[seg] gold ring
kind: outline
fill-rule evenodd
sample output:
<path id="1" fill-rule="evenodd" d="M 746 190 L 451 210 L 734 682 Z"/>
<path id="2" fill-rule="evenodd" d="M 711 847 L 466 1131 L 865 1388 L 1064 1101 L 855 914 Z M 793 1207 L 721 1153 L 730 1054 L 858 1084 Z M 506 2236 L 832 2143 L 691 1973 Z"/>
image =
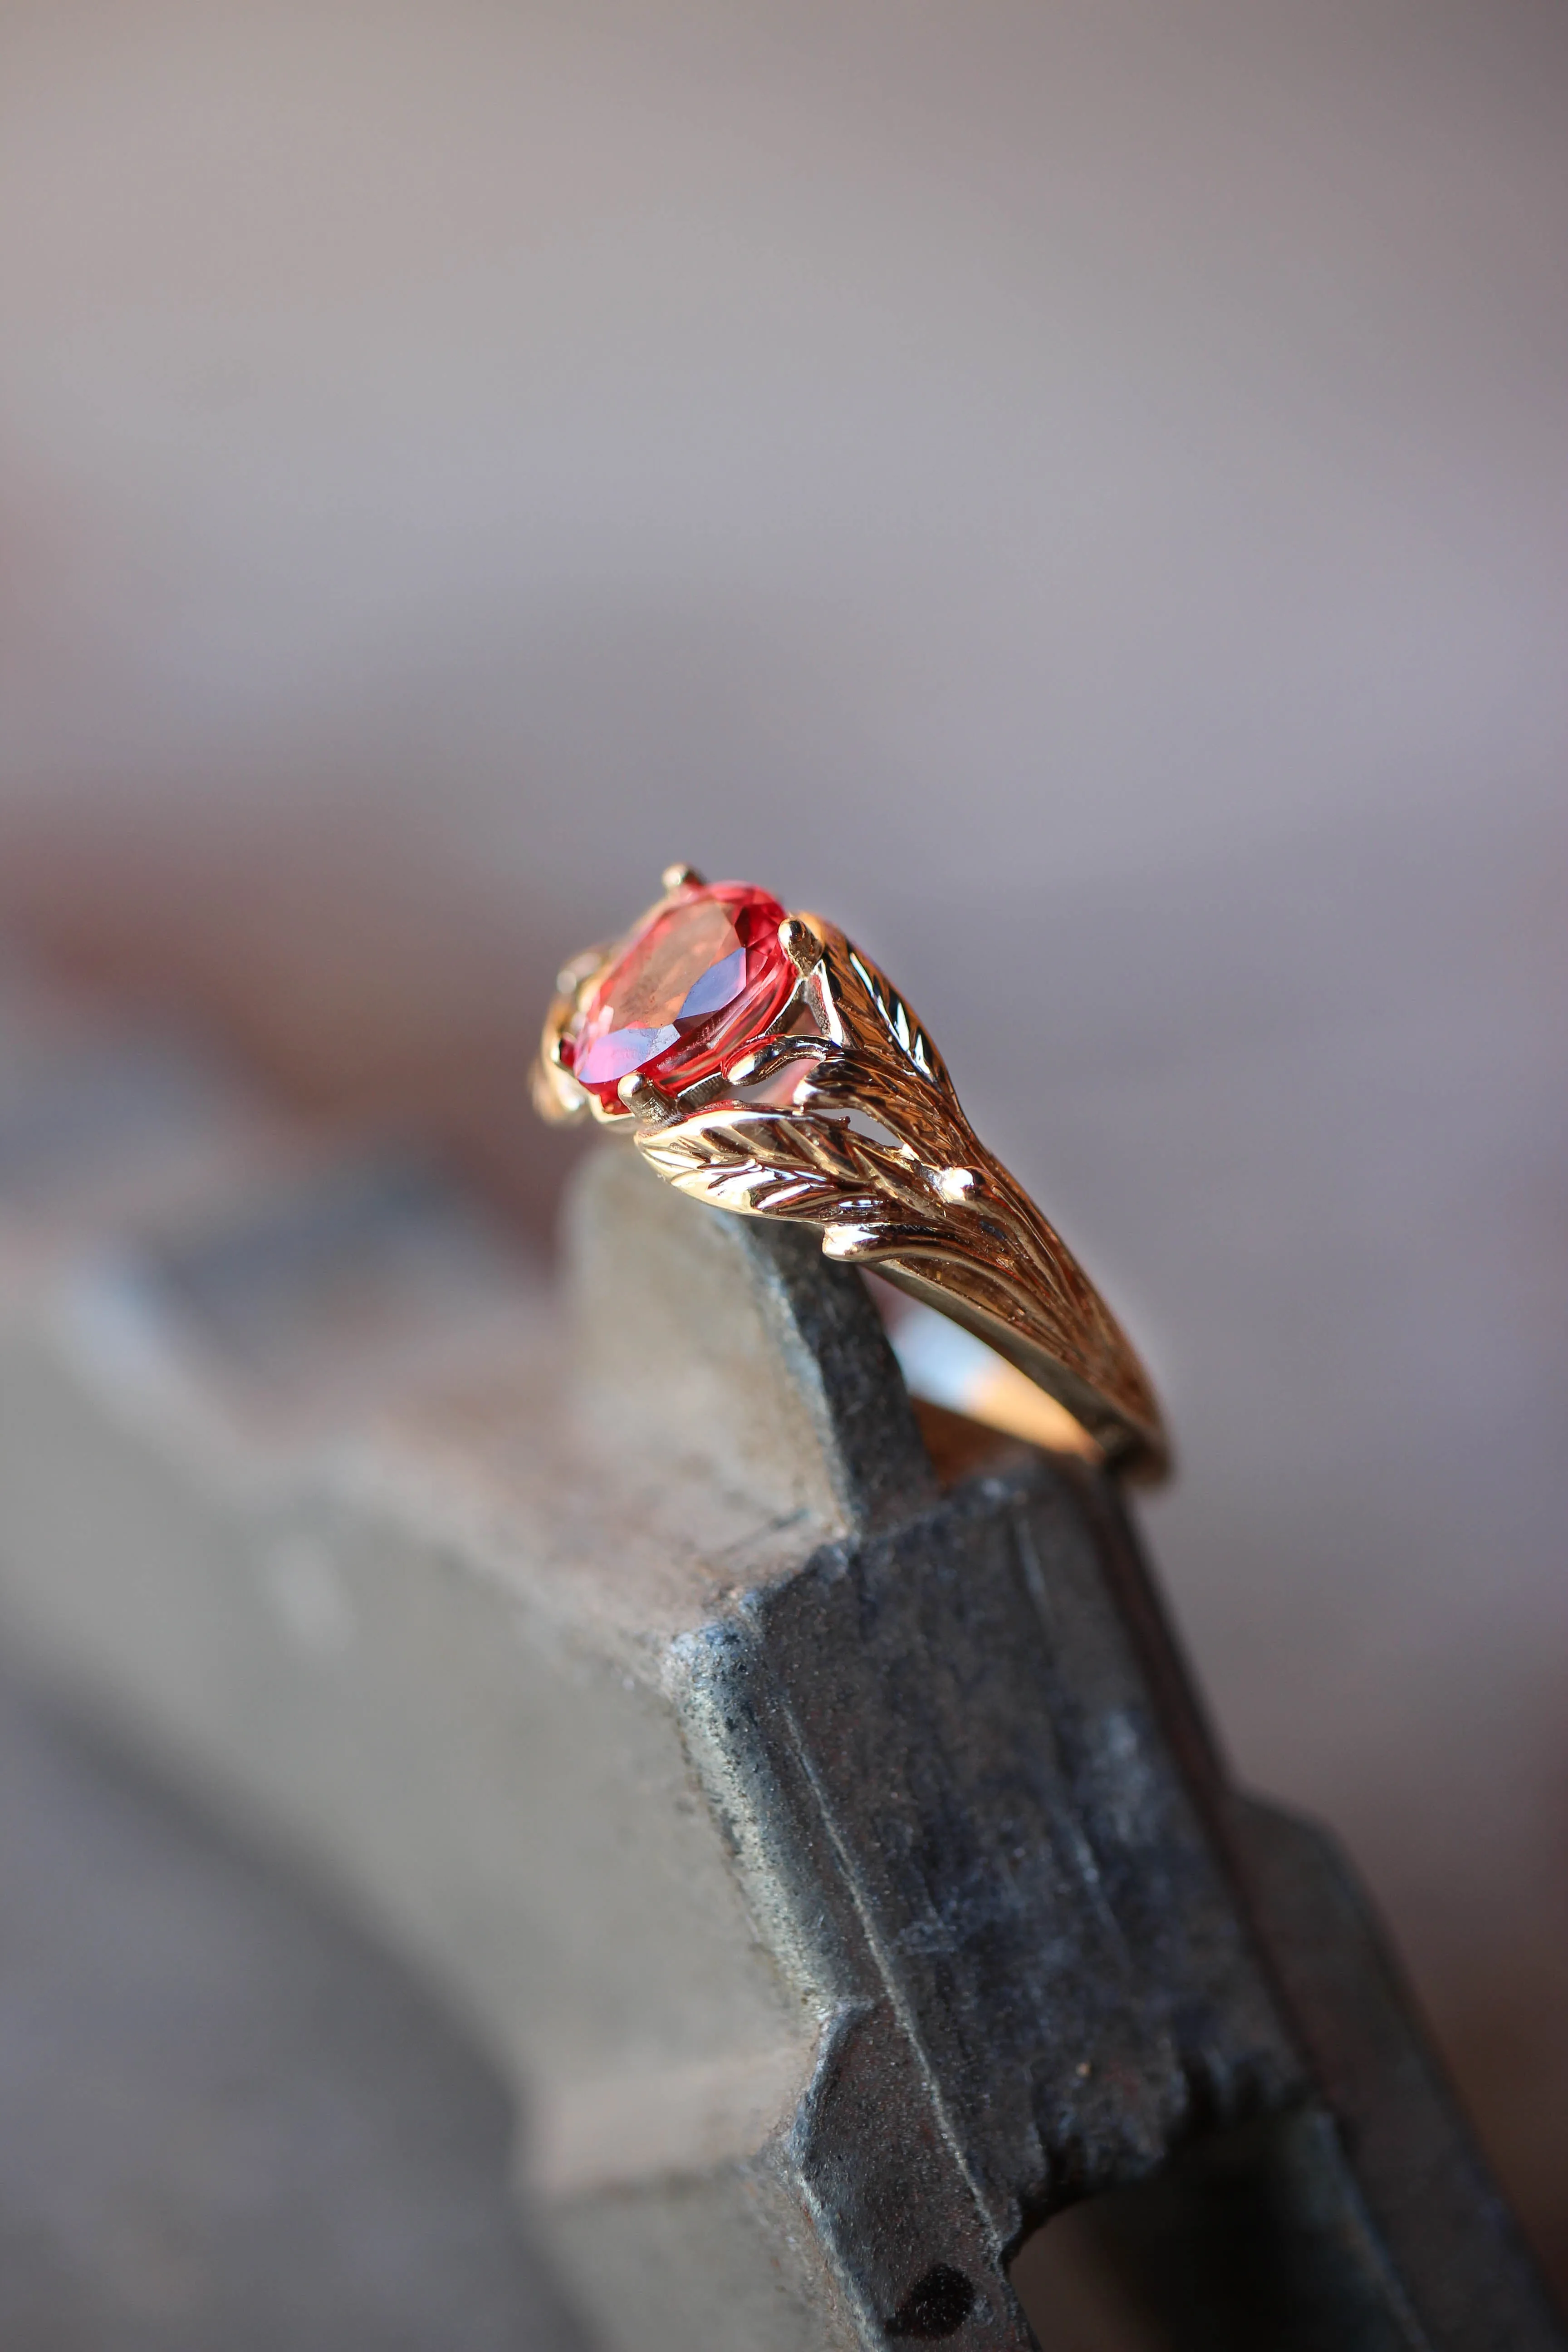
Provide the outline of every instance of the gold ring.
<path id="1" fill-rule="evenodd" d="M 1114 1468 L 1145 1479 L 1163 1475 L 1171 1455 L 1162 1414 L 1147 1375 L 1114 1317 L 1049 1223 L 968 1124 L 942 1057 L 898 991 L 837 927 L 811 914 L 791 914 L 763 890 L 740 883 L 706 884 L 689 866 L 668 868 L 662 898 L 618 940 L 579 956 L 561 973 L 532 1078 L 535 1107 L 554 1123 L 590 1117 L 626 1133 L 658 1174 L 693 1197 L 721 1209 L 816 1224 L 826 1256 L 866 1267 L 967 1328 L 1064 1407 Z"/>

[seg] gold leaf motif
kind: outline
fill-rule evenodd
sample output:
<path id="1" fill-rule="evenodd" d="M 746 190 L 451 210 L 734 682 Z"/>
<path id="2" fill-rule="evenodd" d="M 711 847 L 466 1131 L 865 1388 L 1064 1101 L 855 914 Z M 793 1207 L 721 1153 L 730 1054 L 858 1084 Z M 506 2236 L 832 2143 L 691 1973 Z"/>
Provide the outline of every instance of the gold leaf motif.
<path id="1" fill-rule="evenodd" d="M 563 995 L 552 1009 L 535 1083 L 542 1109 L 556 1119 L 587 1112 L 626 1133 L 658 1174 L 688 1195 L 730 1212 L 784 1218 L 816 1227 L 824 1252 L 839 1262 L 872 1264 L 890 1280 L 966 1325 L 1064 1404 L 1100 1442 L 1107 1458 L 1155 1475 L 1166 1464 L 1166 1444 L 1158 1407 L 1136 1356 L 1100 1296 L 1038 1209 L 968 1126 L 942 1058 L 909 1005 L 880 970 L 828 923 L 791 918 L 805 943 L 805 968 L 771 1032 L 742 1053 L 727 1071 L 671 1099 L 640 1083 L 618 1112 L 577 1087 L 559 1057 L 574 1000 Z M 745 1097 L 784 1068 L 805 1063 L 787 1105 Z M 593 983 L 586 958 L 570 973 L 576 992 Z M 811 957 L 812 933 L 823 942 L 820 958 Z"/>

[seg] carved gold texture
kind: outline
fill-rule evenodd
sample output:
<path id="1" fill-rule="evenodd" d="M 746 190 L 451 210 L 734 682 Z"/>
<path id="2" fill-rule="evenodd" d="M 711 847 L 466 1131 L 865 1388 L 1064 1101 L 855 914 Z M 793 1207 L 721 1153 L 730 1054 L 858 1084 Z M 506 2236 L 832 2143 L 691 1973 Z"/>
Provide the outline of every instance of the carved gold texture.
<path id="1" fill-rule="evenodd" d="M 1157 1400 L 1131 1343 L 1051 1224 L 968 1124 L 939 1051 L 888 977 L 834 926 L 812 915 L 790 915 L 780 928 L 796 983 L 768 1032 L 714 1076 L 673 1097 L 636 1075 L 621 1081 L 619 1115 L 577 1084 L 561 1059 L 562 1039 L 617 946 L 595 948 L 562 972 L 531 1078 L 535 1107 L 552 1122 L 590 1116 L 625 1133 L 658 1174 L 694 1198 L 738 1213 L 783 1217 L 817 1226 L 826 1255 L 865 1266 L 965 1326 L 1059 1402 L 1096 1440 L 1108 1465 L 1146 1480 L 1169 1469 L 1169 1447 Z M 784 1101 L 769 1098 L 769 1083 L 795 1072 Z M 678 866 L 664 877 L 668 891 L 696 877 Z"/>

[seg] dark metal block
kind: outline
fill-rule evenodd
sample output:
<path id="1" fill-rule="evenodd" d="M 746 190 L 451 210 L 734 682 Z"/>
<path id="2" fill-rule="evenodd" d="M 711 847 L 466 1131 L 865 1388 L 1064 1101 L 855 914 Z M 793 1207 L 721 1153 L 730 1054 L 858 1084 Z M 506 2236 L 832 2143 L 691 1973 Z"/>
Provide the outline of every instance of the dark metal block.
<path id="1" fill-rule="evenodd" d="M 1202 1719 L 1116 1488 L 1083 1465 L 943 1423 L 928 1447 L 865 1286 L 801 1234 L 695 1208 L 624 1155 L 594 1164 L 573 1209 L 570 1307 L 563 1322 L 527 1297 L 499 1321 L 460 1208 L 437 1188 L 396 1193 L 332 1177 L 283 1291 L 251 1277 L 277 1235 L 252 1186 L 117 1264 L 0 1312 L 0 1584 L 16 1633 L 53 1670 L 295 1845 L 461 2009 L 535 2119 L 519 2167 L 603 2341 L 644 2352 L 863 2352 L 911 2341 L 1016 2352 L 1051 2336 L 1042 2263 L 1075 2208 L 1150 2343 L 1180 2352 L 1547 2352 L 1564 2344 L 1357 1897 L 1316 1834 L 1234 1794 Z M 385 1320 L 331 1310 L 374 1267 L 440 1348 L 385 1348 Z M 296 1407 L 281 1418 L 253 1393 L 258 1333 Z M 356 1331 L 377 1377 L 355 1377 Z"/>

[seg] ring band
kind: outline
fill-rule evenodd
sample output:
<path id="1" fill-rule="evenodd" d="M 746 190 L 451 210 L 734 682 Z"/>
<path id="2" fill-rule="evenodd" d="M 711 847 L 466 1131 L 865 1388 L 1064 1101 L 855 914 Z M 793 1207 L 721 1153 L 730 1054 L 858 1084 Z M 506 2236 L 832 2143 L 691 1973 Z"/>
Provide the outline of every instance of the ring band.
<path id="1" fill-rule="evenodd" d="M 664 895 L 620 940 L 575 959 L 561 974 L 532 1077 L 535 1106 L 552 1123 L 589 1117 L 627 1133 L 650 1167 L 686 1193 L 721 1209 L 816 1224 L 826 1256 L 866 1267 L 966 1328 L 1064 1406 L 1095 1443 L 1106 1465 L 1143 1480 L 1163 1475 L 1171 1459 L 1163 1417 L 1146 1372 L 1110 1309 L 1047 1219 L 968 1124 L 941 1055 L 896 989 L 837 927 L 813 915 L 793 914 L 752 885 L 706 885 L 691 867 L 667 869 Z"/>

